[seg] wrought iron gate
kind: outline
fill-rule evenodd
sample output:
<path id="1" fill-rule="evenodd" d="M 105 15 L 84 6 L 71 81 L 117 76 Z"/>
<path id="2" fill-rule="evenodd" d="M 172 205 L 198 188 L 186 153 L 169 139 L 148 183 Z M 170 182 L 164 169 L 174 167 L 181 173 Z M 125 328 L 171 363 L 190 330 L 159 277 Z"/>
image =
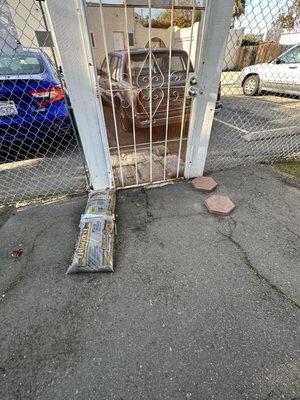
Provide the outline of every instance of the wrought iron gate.
<path id="1" fill-rule="evenodd" d="M 197 59 L 205 8 L 203 0 L 187 0 L 183 2 L 167 1 L 134 2 L 126 0 L 119 4 L 100 0 L 97 3 L 87 3 L 87 19 L 95 61 L 97 65 L 97 79 L 99 96 L 102 100 L 115 183 L 116 187 L 127 187 L 165 181 L 182 177 L 184 173 L 186 146 L 189 128 L 193 129 L 190 118 L 193 104 L 193 97 L 197 95 L 198 87 L 198 66 Z M 179 17 L 184 17 L 185 28 L 175 26 L 174 15 L 178 24 Z"/>
<path id="2" fill-rule="evenodd" d="M 216 0 L 100 0 L 89 2 L 78 0 L 63 2 L 56 0 L 47 0 L 48 12 L 61 56 L 65 78 L 67 82 L 77 124 L 90 173 L 93 188 L 112 186 L 119 188 L 149 184 L 202 174 L 204 166 L 218 89 L 226 39 L 229 29 L 233 0 L 227 0 L 221 10 Z M 64 20 L 71 21 L 68 30 L 64 29 Z"/>

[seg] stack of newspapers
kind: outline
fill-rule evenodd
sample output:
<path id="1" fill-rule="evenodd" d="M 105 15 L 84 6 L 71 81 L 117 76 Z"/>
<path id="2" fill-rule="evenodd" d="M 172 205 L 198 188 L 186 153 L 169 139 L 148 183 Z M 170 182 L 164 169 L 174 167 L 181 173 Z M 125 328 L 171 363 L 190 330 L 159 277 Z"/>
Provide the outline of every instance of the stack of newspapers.
<path id="1" fill-rule="evenodd" d="M 72 262 L 66 273 L 89 272 L 113 272 L 113 256 L 115 225 L 115 190 L 99 190 L 97 191 L 90 191 L 85 211 L 81 218 L 79 226 L 80 231 L 75 250 Z"/>

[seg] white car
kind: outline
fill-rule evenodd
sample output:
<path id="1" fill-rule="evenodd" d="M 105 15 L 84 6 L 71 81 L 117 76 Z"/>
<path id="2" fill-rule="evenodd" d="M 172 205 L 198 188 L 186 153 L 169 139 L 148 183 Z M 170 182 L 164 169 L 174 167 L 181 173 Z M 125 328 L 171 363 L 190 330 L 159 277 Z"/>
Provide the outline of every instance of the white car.
<path id="1" fill-rule="evenodd" d="M 257 64 L 246 67 L 242 70 L 241 77 L 241 84 L 243 88 L 243 93 L 247 96 L 252 96 L 262 91 L 267 91 L 299 96 L 300 94 L 300 43 L 291 48 L 271 62 L 267 63 Z"/>

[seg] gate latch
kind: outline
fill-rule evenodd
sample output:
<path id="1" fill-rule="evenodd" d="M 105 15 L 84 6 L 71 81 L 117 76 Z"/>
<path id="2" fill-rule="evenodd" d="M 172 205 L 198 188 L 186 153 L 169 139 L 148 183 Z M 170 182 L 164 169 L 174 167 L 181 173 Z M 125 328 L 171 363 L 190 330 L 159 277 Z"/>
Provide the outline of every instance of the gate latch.
<path id="1" fill-rule="evenodd" d="M 198 92 L 198 81 L 197 77 L 195 73 L 190 73 L 189 76 L 189 86 L 187 92 L 187 96 L 188 98 L 192 98 L 196 96 Z"/>

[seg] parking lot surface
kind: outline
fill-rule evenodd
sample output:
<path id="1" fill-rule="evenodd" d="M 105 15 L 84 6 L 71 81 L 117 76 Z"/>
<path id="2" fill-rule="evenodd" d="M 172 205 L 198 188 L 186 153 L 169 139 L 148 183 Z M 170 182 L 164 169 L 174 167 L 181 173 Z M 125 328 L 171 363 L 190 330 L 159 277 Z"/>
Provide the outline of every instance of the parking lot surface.
<path id="1" fill-rule="evenodd" d="M 266 162 L 278 158 L 289 156 L 292 157 L 299 156 L 300 150 L 300 100 L 281 96 L 267 95 L 252 97 L 246 97 L 241 94 L 232 94 L 233 88 L 226 88 L 225 86 L 224 91 L 227 95 L 222 97 L 223 108 L 221 112 L 215 116 L 208 152 L 206 166 L 206 171 L 211 171 L 256 162 L 262 161 Z"/>

